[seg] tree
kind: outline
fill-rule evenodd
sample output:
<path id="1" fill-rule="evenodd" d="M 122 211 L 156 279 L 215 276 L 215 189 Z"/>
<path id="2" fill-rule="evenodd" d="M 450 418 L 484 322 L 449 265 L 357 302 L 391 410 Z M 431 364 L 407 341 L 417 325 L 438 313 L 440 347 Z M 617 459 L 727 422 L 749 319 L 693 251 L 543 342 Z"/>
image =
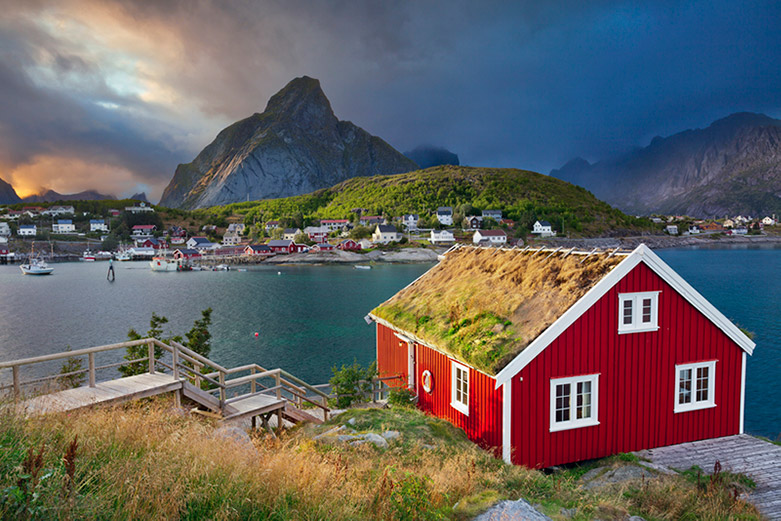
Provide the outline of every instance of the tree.
<path id="1" fill-rule="evenodd" d="M 282 239 L 284 231 L 282 228 L 277 227 L 271 230 L 271 238 L 275 240 L 277 240 Z"/>
<path id="2" fill-rule="evenodd" d="M 356 226 L 351 230 L 349 234 L 350 238 L 355 239 L 353 240 L 358 240 L 371 237 L 373 232 L 372 228 L 364 226 Z"/>
<path id="3" fill-rule="evenodd" d="M 364 368 L 355 360 L 351 366 L 342 365 L 341 370 L 335 366 L 332 369 L 333 375 L 329 382 L 331 386 L 332 393 L 336 396 L 336 406 L 339 408 L 345 408 L 350 406 L 354 402 L 360 403 L 367 400 L 366 394 L 372 389 L 372 380 L 377 374 L 377 369 L 376 362 L 372 362 L 368 367 Z"/>
<path id="4" fill-rule="evenodd" d="M 314 244 L 313 241 L 310 241 L 309 235 L 303 232 L 299 232 L 301 233 L 296 234 L 294 238 L 294 242 L 298 244 L 307 244 L 311 243 Z"/>
<path id="5" fill-rule="evenodd" d="M 101 245 L 101 250 L 106 251 L 113 251 L 117 249 L 119 244 L 117 237 L 113 233 L 110 235 L 108 235 Z"/>
<path id="6" fill-rule="evenodd" d="M 119 367 L 119 372 L 124 376 L 131 376 L 144 373 L 149 370 L 148 359 L 148 348 L 146 344 L 132 346 L 127 348 L 127 352 L 124 358 L 128 363 Z M 142 337 L 135 329 L 130 329 L 127 336 L 130 341 L 139 340 L 143 338 L 155 338 L 165 343 L 172 340 L 179 341 L 182 337 L 171 337 L 167 339 L 163 339 L 163 326 L 168 323 L 168 319 L 153 312 L 150 321 L 150 328 L 145 336 Z M 154 355 L 156 359 L 162 358 L 163 350 L 159 346 L 155 345 L 154 350 Z M 136 361 L 140 359 L 144 360 Z"/>
<path id="7" fill-rule="evenodd" d="M 57 380 L 64 389 L 76 388 L 83 384 L 85 376 L 83 372 L 83 360 L 77 357 L 70 356 L 63 364 L 59 372 L 60 376 Z M 65 351 L 71 351 L 70 345 L 68 345 Z"/>
<path id="8" fill-rule="evenodd" d="M 213 311 L 212 308 L 207 308 L 201 312 L 202 317 L 194 322 L 193 326 L 190 331 L 185 334 L 186 341 L 185 346 L 204 357 L 208 357 L 211 349 L 211 335 L 209 328 L 212 322 L 211 317 Z"/>

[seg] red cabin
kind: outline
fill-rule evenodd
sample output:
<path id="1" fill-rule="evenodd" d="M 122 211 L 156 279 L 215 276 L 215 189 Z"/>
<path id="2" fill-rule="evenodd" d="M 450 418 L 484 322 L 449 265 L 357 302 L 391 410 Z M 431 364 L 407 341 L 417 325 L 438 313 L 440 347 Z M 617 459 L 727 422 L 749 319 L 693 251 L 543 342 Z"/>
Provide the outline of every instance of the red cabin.
<path id="1" fill-rule="evenodd" d="M 243 250 L 243 255 L 254 256 L 269 256 L 273 255 L 273 251 L 268 245 L 264 244 L 256 244 L 252 245 L 247 245 Z"/>
<path id="2" fill-rule="evenodd" d="M 285 253 L 290 254 L 296 252 L 296 245 L 293 241 L 289 240 L 271 240 L 267 243 L 273 253 Z"/>
<path id="3" fill-rule="evenodd" d="M 556 250 L 499 250 L 462 246 L 448 253 L 439 264 L 370 313 L 377 324 L 377 358 L 380 377 L 397 376 L 396 385 L 408 386 L 417 394 L 419 407 L 464 429 L 469 438 L 513 463 L 539 468 L 674 444 L 743 433 L 746 358 L 756 345 L 644 244 L 628 254 L 575 252 Z"/>
<path id="4" fill-rule="evenodd" d="M 344 251 L 359 251 L 362 249 L 360 245 L 352 239 L 346 239 L 337 244 L 337 248 Z"/>
<path id="5" fill-rule="evenodd" d="M 315 244 L 310 250 L 310 251 L 315 252 L 329 252 L 334 250 L 335 249 L 334 245 L 327 243 L 318 243 L 320 244 Z"/>
<path id="6" fill-rule="evenodd" d="M 199 258 L 202 256 L 197 250 L 184 248 L 182 249 L 178 249 L 174 251 L 173 256 L 174 259 L 182 259 L 189 260 Z"/>

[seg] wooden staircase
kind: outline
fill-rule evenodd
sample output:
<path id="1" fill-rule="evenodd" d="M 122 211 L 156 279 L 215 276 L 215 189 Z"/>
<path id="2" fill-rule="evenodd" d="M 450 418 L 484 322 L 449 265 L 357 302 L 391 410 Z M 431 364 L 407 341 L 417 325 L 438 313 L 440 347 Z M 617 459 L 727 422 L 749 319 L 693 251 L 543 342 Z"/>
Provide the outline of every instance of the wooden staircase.
<path id="1" fill-rule="evenodd" d="M 276 415 L 278 428 L 282 426 L 284 420 L 294 424 L 302 422 L 321 423 L 329 418 L 328 395 L 282 369 L 267 370 L 256 363 L 228 369 L 176 342 L 169 345 L 154 338 L 140 340 L 0 363 L 0 369 L 11 368 L 13 376 L 11 385 L 0 386 L 0 390 L 11 389 L 15 402 L 28 415 L 66 411 L 100 404 L 119 403 L 173 391 L 178 406 L 182 395 L 215 415 L 224 423 L 250 419 L 254 428 L 258 417 L 266 429 L 272 432 L 269 421 L 271 415 Z M 87 356 L 88 369 L 78 370 L 66 375 L 58 374 L 23 382 L 20 375 L 22 367 L 38 363 Z M 36 397 L 22 400 L 22 386 L 48 383 L 64 376 L 76 375 L 87 373 L 89 378 L 88 386 L 48 393 L 39 388 Z M 148 344 L 148 356 L 137 360 L 96 366 L 96 353 Z M 96 383 L 96 372 L 125 364 L 143 362 L 148 369 L 147 373 Z M 322 411 L 322 418 L 302 409 L 304 403 Z M 162 348 L 163 357 L 155 358 L 155 347 Z"/>

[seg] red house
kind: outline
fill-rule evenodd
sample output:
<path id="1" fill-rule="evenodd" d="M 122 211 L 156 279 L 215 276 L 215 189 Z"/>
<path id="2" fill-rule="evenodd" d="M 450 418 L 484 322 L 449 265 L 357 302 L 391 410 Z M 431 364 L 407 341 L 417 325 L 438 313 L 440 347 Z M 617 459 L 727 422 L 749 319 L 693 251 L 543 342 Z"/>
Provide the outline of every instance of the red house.
<path id="1" fill-rule="evenodd" d="M 273 253 L 285 253 L 290 254 L 296 252 L 296 246 L 294 242 L 290 240 L 271 240 L 267 243 Z"/>
<path id="2" fill-rule="evenodd" d="M 188 260 L 202 257 L 201 253 L 194 249 L 182 248 L 184 249 L 178 249 L 174 251 L 173 256 L 174 259 L 184 259 Z"/>
<path id="3" fill-rule="evenodd" d="M 165 240 L 161 238 L 149 238 L 139 245 L 142 247 L 147 248 L 152 248 L 156 250 L 163 249 L 167 249 L 167 244 Z"/>
<path id="4" fill-rule="evenodd" d="M 397 385 L 408 385 L 418 396 L 418 407 L 463 428 L 469 438 L 501 455 L 505 461 L 538 468 L 743 432 L 746 355 L 750 355 L 756 345 L 644 244 L 628 254 L 576 252 L 558 249 L 497 250 L 465 246 L 454 249 L 436 266 L 369 314 L 377 324 L 377 359 L 380 376 L 398 376 Z"/>
<path id="5" fill-rule="evenodd" d="M 248 245 L 244 248 L 243 253 L 244 255 L 253 256 L 269 256 L 273 255 L 273 251 L 268 245 L 264 244 L 255 244 L 253 245 Z"/>
<path id="6" fill-rule="evenodd" d="M 362 249 L 360 245 L 352 239 L 346 239 L 342 241 L 337 245 L 338 249 L 346 251 L 359 251 Z"/>
<path id="7" fill-rule="evenodd" d="M 335 249 L 334 245 L 327 243 L 318 243 L 320 244 L 316 244 L 309 250 L 312 252 L 329 252 L 334 250 Z"/>

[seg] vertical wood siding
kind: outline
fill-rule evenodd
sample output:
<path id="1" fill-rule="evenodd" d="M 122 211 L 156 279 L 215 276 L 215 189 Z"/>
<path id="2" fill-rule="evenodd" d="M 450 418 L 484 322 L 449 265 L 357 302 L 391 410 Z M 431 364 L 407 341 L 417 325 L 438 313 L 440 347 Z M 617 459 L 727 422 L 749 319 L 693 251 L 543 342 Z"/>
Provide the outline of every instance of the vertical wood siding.
<path id="1" fill-rule="evenodd" d="M 380 324 L 376 324 L 377 332 L 377 359 L 378 373 L 379 377 L 400 376 L 399 380 L 388 380 L 384 382 L 391 387 L 407 386 L 408 370 L 408 348 L 407 344 L 400 341 L 394 334 L 393 330 Z"/>
<path id="2" fill-rule="evenodd" d="M 603 297 L 517 375 L 512 378 L 512 440 L 513 462 L 539 468 L 637 450 L 735 434 L 739 431 L 740 395 L 742 352 L 738 346 L 642 262 Z M 599 425 L 550 433 L 550 378 L 599 373 L 598 412 Z M 716 407 L 689 412 L 675 413 L 676 385 L 675 365 L 716 359 L 715 394 Z M 618 334 L 618 293 L 659 290 L 658 332 Z"/>

